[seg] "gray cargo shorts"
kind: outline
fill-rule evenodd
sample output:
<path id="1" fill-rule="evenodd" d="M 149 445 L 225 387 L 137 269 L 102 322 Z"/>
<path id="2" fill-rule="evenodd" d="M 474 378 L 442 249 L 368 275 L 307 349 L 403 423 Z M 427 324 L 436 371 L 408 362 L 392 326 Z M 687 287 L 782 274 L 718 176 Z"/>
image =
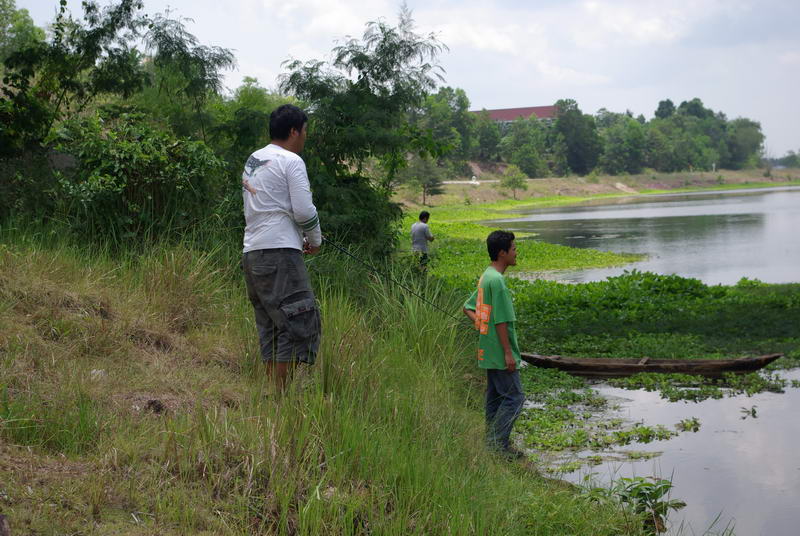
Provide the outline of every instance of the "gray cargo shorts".
<path id="1" fill-rule="evenodd" d="M 319 347 L 321 335 L 321 323 L 319 311 L 301 251 L 290 248 L 252 250 L 242 255 L 242 265 L 249 299 L 253 305 L 263 361 L 314 363 Z"/>

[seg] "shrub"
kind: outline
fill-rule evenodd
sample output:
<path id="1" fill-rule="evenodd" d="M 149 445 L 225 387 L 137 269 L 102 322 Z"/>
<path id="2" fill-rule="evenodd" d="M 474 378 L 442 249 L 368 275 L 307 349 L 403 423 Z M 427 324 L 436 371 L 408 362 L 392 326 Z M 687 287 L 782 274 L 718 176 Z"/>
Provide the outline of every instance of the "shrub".
<path id="1" fill-rule="evenodd" d="M 84 119 L 66 122 L 56 133 L 56 148 L 75 157 L 77 162 L 75 167 L 60 175 L 55 194 L 58 210 L 73 227 L 93 234 L 114 235 L 121 238 L 181 231 L 207 217 L 218 202 L 222 187 L 223 164 L 204 143 L 176 138 L 172 133 L 156 128 L 141 115 L 133 113 L 123 113 L 112 119 L 97 115 Z"/>

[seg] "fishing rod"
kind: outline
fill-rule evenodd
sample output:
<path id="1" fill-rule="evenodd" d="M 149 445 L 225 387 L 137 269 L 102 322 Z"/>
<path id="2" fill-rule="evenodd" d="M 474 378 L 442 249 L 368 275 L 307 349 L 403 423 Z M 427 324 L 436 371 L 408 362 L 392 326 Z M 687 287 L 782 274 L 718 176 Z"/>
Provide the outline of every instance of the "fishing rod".
<path id="1" fill-rule="evenodd" d="M 323 241 L 366 267 L 375 274 L 384 276 L 393 283 L 407 292 L 413 295 L 422 301 L 453 319 L 457 321 L 463 320 L 459 318 L 430 301 L 393 278 L 386 272 L 382 271 L 366 261 L 353 254 L 349 251 L 335 242 L 323 236 Z"/>

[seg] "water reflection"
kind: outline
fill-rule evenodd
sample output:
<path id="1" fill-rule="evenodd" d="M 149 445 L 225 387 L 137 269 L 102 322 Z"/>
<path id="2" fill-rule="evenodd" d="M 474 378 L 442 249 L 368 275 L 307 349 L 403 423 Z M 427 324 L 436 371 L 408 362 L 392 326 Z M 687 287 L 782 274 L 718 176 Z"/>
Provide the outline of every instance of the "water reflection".
<path id="1" fill-rule="evenodd" d="M 539 233 L 535 239 L 573 247 L 647 254 L 648 259 L 624 267 L 560 272 L 555 274 L 555 278 L 577 282 L 599 280 L 631 268 L 698 278 L 709 284 L 733 284 L 744 276 L 774 283 L 800 281 L 800 241 L 796 238 L 795 229 L 800 227 L 800 188 L 787 188 L 778 190 L 624 198 L 610 204 L 543 210 L 530 214 L 520 213 L 512 219 L 504 220 L 504 226 L 512 230 Z"/>
<path id="2" fill-rule="evenodd" d="M 671 534 L 702 534 L 720 516 L 714 530 L 721 532 L 727 525 L 734 526 L 737 535 L 789 536 L 797 534 L 797 505 L 800 500 L 800 457 L 797 453 L 797 445 L 800 440 L 800 420 L 793 417 L 794 409 L 800 405 L 800 390 L 788 388 L 785 394 L 766 393 L 693 403 L 671 403 L 661 399 L 657 393 L 626 390 L 599 385 L 598 389 L 604 396 L 619 397 L 624 400 L 619 412 L 622 417 L 635 421 L 645 420 L 648 425 L 663 425 L 671 428 L 681 420 L 693 417 L 700 418 L 701 428 L 697 433 L 686 432 L 668 441 L 632 446 L 638 450 L 664 452 L 660 457 L 640 462 L 608 462 L 592 469 L 600 485 L 625 476 L 656 476 L 673 480 L 672 497 L 688 502 L 686 509 L 670 513 Z M 757 418 L 742 419 L 742 408 L 750 408 L 757 405 Z M 566 475 L 567 479 L 580 483 L 586 471 Z M 800 369 L 784 373 L 788 379 L 800 379 Z"/>

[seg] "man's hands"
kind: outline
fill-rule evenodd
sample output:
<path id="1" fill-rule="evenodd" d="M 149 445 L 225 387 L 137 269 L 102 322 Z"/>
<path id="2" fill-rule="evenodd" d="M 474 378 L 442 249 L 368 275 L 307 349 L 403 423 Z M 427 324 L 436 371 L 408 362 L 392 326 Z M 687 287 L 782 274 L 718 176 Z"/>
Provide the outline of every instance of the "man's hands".
<path id="1" fill-rule="evenodd" d="M 495 327 L 498 338 L 504 351 L 504 359 L 508 372 L 513 373 L 516 369 L 516 361 L 513 355 L 508 334 L 508 323 L 501 323 L 495 324 Z"/>
<path id="2" fill-rule="evenodd" d="M 242 179 L 242 187 L 253 195 L 257 193 L 255 189 L 252 187 L 246 179 Z"/>
<path id="3" fill-rule="evenodd" d="M 476 328 L 477 330 L 477 315 L 475 311 L 463 307 L 463 311 L 465 314 Z"/>
<path id="4" fill-rule="evenodd" d="M 516 368 L 516 362 L 513 355 L 510 351 L 506 351 L 504 357 L 507 371 L 511 373 L 515 372 Z"/>
<path id="5" fill-rule="evenodd" d="M 307 237 L 303 237 L 303 254 L 313 255 L 317 254 L 320 250 L 320 246 L 311 246 L 309 242 Z"/>

